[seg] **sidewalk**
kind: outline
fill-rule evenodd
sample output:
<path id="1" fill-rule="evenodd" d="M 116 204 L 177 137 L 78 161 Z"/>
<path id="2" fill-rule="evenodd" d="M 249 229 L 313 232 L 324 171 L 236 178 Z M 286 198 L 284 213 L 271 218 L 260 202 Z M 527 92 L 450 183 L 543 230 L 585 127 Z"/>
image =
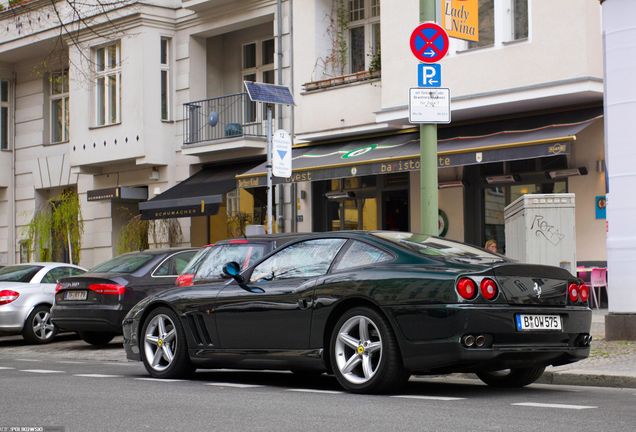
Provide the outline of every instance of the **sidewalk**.
<path id="1" fill-rule="evenodd" d="M 633 341 L 627 342 L 615 341 L 611 342 L 605 341 L 605 316 L 608 312 L 606 308 L 598 311 L 593 309 L 593 315 L 591 333 L 593 337 L 590 355 L 587 359 L 568 365 L 556 367 L 548 367 L 542 378 L 537 382 L 543 383 L 613 387 L 636 388 L 636 345 Z"/>

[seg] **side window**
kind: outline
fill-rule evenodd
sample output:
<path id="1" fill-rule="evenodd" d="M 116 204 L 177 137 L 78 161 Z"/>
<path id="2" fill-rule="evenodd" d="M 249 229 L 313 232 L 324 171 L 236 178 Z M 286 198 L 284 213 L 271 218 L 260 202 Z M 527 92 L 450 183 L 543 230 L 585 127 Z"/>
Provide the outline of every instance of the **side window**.
<path id="1" fill-rule="evenodd" d="M 389 261 L 393 260 L 395 258 L 390 254 L 380 249 L 360 241 L 353 241 L 350 247 L 346 251 L 335 267 L 335 270 L 341 270 L 354 267 L 358 267 L 371 264 Z"/>
<path id="2" fill-rule="evenodd" d="M 294 244 L 285 248 L 257 266 L 254 270 L 251 277 L 250 282 L 254 282 L 264 280 L 276 280 L 297 277 L 314 277 L 326 274 L 333 260 L 346 241 L 345 239 L 316 239 Z"/>
<path id="3" fill-rule="evenodd" d="M 220 245 L 214 248 L 205 258 L 201 263 L 193 279 L 194 282 L 199 281 L 204 281 L 222 278 L 222 268 L 224 264 L 233 261 L 239 263 L 244 270 L 265 255 L 266 249 L 264 244 L 235 243 L 231 244 Z"/>
<path id="4" fill-rule="evenodd" d="M 157 276 L 168 276 L 170 273 L 170 266 L 171 260 L 167 259 L 153 272 L 152 276 L 156 277 Z"/>
<path id="5" fill-rule="evenodd" d="M 59 267 L 51 270 L 46 274 L 42 280 L 42 283 L 56 283 L 58 279 L 66 277 L 70 276 L 69 275 L 66 267 Z"/>
<path id="6" fill-rule="evenodd" d="M 197 251 L 191 251 L 175 255 L 173 258 L 175 265 L 175 271 L 174 275 L 180 274 L 185 268 L 192 258 L 193 258 Z"/>
<path id="7" fill-rule="evenodd" d="M 83 274 L 87 271 L 84 270 L 71 267 L 67 269 L 69 270 L 69 276 L 74 276 Z"/>

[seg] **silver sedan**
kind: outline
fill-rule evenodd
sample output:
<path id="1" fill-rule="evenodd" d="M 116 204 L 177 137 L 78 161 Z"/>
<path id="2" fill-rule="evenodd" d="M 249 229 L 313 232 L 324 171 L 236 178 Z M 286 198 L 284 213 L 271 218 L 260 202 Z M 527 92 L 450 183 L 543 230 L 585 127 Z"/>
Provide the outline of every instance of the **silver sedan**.
<path id="1" fill-rule="evenodd" d="M 42 262 L 40 263 L 27 263 L 0 268 L 0 335 L 15 334 L 21 334 L 26 341 L 35 344 L 50 343 L 58 331 L 50 320 L 50 309 L 54 302 L 57 279 L 86 273 L 86 269 L 81 267 L 65 263 Z"/>

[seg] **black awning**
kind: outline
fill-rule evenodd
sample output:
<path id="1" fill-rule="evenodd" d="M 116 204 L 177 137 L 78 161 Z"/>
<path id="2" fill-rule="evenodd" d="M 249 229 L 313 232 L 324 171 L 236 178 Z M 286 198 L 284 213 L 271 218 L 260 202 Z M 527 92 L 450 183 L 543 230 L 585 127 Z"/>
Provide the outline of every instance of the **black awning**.
<path id="1" fill-rule="evenodd" d="M 148 201 L 139 204 L 142 219 L 146 220 L 213 215 L 218 214 L 220 205 L 224 194 L 236 189 L 236 175 L 257 165 L 253 162 L 238 164 L 206 167 L 185 180 Z"/>
<path id="2" fill-rule="evenodd" d="M 304 147 L 294 148 L 292 155 L 292 177 L 288 178 L 273 177 L 273 184 L 322 180 L 409 171 L 420 169 L 420 141 L 419 132 Z M 504 131 L 476 137 L 459 137 L 438 141 L 438 168 L 450 167 L 552 156 L 569 153 L 570 142 L 576 140 L 576 134 L 595 121 L 599 117 L 578 123 L 550 125 L 530 130 L 512 131 Z M 236 176 L 238 187 L 242 188 L 262 186 L 266 186 L 266 165 L 264 163 L 251 170 Z"/>

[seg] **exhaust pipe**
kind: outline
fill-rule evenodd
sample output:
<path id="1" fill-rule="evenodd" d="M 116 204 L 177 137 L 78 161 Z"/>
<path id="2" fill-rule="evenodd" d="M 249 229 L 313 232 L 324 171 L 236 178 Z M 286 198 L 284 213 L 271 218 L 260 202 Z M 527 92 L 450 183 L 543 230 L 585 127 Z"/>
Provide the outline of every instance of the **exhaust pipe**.
<path id="1" fill-rule="evenodd" d="M 477 347 L 481 347 L 484 345 L 485 341 L 485 337 L 482 335 L 478 335 L 475 339 L 475 344 Z"/>

